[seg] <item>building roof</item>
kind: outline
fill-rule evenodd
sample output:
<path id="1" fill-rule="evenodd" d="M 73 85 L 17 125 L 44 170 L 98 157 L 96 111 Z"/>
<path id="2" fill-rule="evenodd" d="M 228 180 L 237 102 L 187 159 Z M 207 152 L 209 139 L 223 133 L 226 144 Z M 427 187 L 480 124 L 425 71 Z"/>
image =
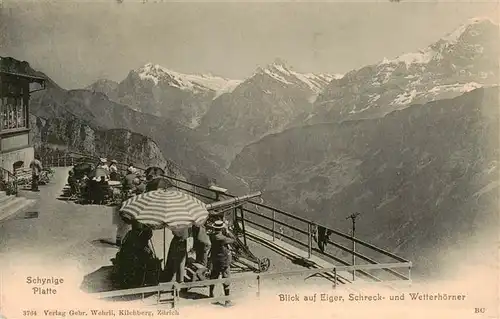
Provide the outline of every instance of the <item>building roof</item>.
<path id="1" fill-rule="evenodd" d="M 23 61 L 19 61 L 13 58 L 7 57 L 0 57 L 0 74 L 4 74 L 12 76 L 20 77 L 32 80 L 34 82 L 41 82 L 46 81 L 46 78 L 42 77 L 35 71 L 31 68 L 27 62 Z"/>
<path id="2" fill-rule="evenodd" d="M 13 76 L 26 78 L 31 79 L 35 81 L 46 81 L 46 79 L 41 77 L 34 76 L 23 74 L 8 72 L 0 71 L 0 74 L 12 75 Z"/>

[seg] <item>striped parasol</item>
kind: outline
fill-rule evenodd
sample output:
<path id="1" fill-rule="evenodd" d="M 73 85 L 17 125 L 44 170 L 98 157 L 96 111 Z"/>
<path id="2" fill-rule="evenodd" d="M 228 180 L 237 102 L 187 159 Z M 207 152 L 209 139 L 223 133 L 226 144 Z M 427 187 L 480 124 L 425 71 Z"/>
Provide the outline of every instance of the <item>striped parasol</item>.
<path id="1" fill-rule="evenodd" d="M 172 230 L 181 229 L 192 226 L 193 224 L 198 226 L 203 224 L 207 219 L 209 214 L 204 203 L 192 196 L 177 190 L 167 189 L 161 189 L 148 192 L 131 197 L 122 204 L 120 211 L 122 218 L 130 220 L 135 220 L 154 229 L 168 228 Z"/>

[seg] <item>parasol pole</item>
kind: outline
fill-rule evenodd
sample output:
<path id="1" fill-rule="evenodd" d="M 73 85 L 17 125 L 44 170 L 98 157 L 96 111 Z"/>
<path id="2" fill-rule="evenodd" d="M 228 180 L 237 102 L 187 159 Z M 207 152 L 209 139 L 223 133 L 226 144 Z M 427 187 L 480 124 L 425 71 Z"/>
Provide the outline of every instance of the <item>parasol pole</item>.
<path id="1" fill-rule="evenodd" d="M 166 228 L 163 228 L 163 260 L 164 268 L 165 270 L 166 262 Z"/>

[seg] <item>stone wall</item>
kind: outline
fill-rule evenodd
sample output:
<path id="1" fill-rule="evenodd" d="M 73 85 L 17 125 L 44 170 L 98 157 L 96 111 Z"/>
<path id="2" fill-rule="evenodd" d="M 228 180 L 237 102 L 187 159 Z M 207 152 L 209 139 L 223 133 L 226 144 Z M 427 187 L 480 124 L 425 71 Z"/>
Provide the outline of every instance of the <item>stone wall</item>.
<path id="1" fill-rule="evenodd" d="M 29 165 L 34 158 L 34 147 L 27 147 L 22 149 L 0 154 L 0 166 L 8 171 L 13 172 L 13 164 L 21 160 L 24 164 L 23 167 L 29 167 Z"/>

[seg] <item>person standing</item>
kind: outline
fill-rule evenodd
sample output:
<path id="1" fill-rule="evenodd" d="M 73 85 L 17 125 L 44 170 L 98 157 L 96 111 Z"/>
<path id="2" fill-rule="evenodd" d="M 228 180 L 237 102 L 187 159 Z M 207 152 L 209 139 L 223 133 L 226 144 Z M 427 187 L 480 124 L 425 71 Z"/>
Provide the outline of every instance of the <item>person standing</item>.
<path id="1" fill-rule="evenodd" d="M 324 227 L 318 225 L 317 228 L 317 240 L 318 246 L 321 252 L 325 253 L 325 248 L 327 245 L 329 241 L 329 238 L 332 232 Z"/>
<path id="2" fill-rule="evenodd" d="M 109 168 L 110 180 L 113 181 L 117 181 L 119 180 L 119 176 L 118 171 L 117 162 L 116 160 L 112 160 L 110 165 Z"/>
<path id="3" fill-rule="evenodd" d="M 164 171 L 161 169 L 157 167 L 150 167 L 145 171 L 146 181 L 146 192 L 162 189 L 166 189 L 172 187 L 173 185 L 164 175 Z"/>
<path id="4" fill-rule="evenodd" d="M 96 167 L 102 169 L 105 171 L 106 177 L 109 177 L 109 174 L 110 170 L 108 165 L 107 164 L 107 159 L 105 158 L 100 158 L 99 165 Z"/>
<path id="5" fill-rule="evenodd" d="M 33 161 L 30 163 L 30 167 L 32 171 L 32 181 L 31 190 L 34 191 L 38 192 L 39 191 L 38 187 L 40 175 L 42 170 L 42 164 L 38 158 L 39 157 L 35 157 Z"/>
<path id="6" fill-rule="evenodd" d="M 122 183 L 122 192 L 124 200 L 129 198 L 131 193 L 135 187 L 135 185 L 134 181 L 137 177 L 136 171 L 134 167 L 131 167 L 127 168 L 127 173 L 125 177 L 123 178 Z"/>
<path id="7" fill-rule="evenodd" d="M 193 244 L 195 250 L 196 258 L 196 262 L 206 267 L 208 266 L 208 256 L 211 246 L 210 238 L 207 234 L 205 226 L 201 225 L 202 226 L 194 226 L 192 227 L 194 243 Z"/>
<path id="8" fill-rule="evenodd" d="M 71 169 L 68 174 L 68 177 L 67 182 L 70 188 L 70 197 L 74 197 L 76 195 L 77 191 L 77 180 L 73 169 Z"/>
<path id="9" fill-rule="evenodd" d="M 229 232 L 222 232 L 225 229 L 223 220 L 218 220 L 212 226 L 214 233 L 210 235 L 211 243 L 211 254 L 212 270 L 210 275 L 210 279 L 218 279 L 220 275 L 223 278 L 230 278 L 231 252 L 230 245 L 235 242 Z M 230 285 L 224 282 L 223 287 L 225 296 L 230 296 Z M 214 293 L 215 285 L 210 285 L 210 298 L 214 298 Z M 225 306 L 231 306 L 231 301 L 226 299 Z"/>
<path id="10" fill-rule="evenodd" d="M 176 274 L 176 282 L 180 283 L 184 282 L 185 272 L 185 265 L 187 254 L 187 239 L 189 236 L 188 229 L 181 229 L 183 230 L 172 231 L 173 235 L 169 248 L 164 275 L 165 282 L 171 282 Z"/>
<path id="11" fill-rule="evenodd" d="M 123 238 L 127 234 L 131 227 L 131 226 L 126 223 L 123 219 L 120 214 L 120 208 L 122 207 L 117 205 L 113 207 L 113 223 L 116 227 L 116 233 L 115 242 L 117 246 L 121 246 Z"/>
<path id="12" fill-rule="evenodd" d="M 160 175 L 151 175 L 146 178 L 150 178 L 149 179 L 146 185 L 146 192 L 152 191 L 156 190 L 169 188 L 173 186 L 171 182 L 165 178 Z"/>
<path id="13" fill-rule="evenodd" d="M 117 228 L 116 233 L 116 237 L 115 241 L 117 246 L 121 245 L 123 237 L 131 227 L 124 221 L 119 212 L 121 206 L 114 206 L 113 222 Z M 127 174 L 124 178 L 122 182 L 122 203 L 134 195 L 133 191 L 135 186 L 133 181 L 137 178 L 133 166 L 131 169 L 130 166 L 127 170 Z"/>

